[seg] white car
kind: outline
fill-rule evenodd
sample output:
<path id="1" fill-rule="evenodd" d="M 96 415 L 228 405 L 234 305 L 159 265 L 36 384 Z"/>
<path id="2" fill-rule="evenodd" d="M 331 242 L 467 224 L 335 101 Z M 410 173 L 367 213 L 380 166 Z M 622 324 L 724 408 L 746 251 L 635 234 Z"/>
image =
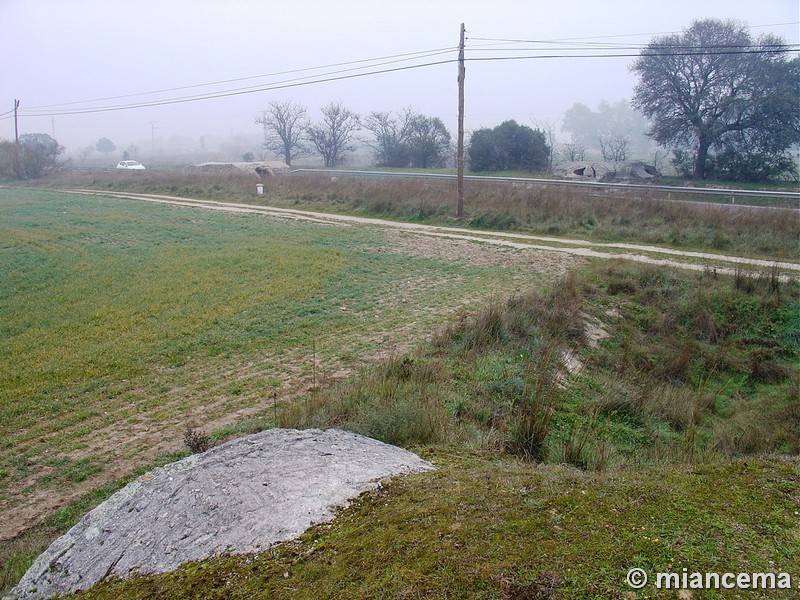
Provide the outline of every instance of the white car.
<path id="1" fill-rule="evenodd" d="M 117 164 L 116 169 L 129 170 L 145 170 L 145 166 L 140 163 L 136 161 L 130 160 L 121 161 Z"/>

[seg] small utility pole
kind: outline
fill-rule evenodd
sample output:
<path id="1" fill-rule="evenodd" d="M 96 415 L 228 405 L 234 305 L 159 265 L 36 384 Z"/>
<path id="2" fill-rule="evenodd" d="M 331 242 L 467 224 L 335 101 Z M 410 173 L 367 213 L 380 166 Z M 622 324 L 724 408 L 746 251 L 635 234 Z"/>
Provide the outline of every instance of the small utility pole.
<path id="1" fill-rule="evenodd" d="M 19 140 L 18 131 L 18 108 L 21 101 L 14 99 L 14 113 L 15 135 L 15 144 L 18 144 Z"/>
<path id="2" fill-rule="evenodd" d="M 152 121 L 150 122 L 151 128 L 151 146 L 152 154 L 155 155 L 155 143 L 154 132 L 156 127 L 156 123 Z"/>
<path id="3" fill-rule="evenodd" d="M 465 35 L 465 27 L 463 22 L 460 28 L 460 36 L 458 66 L 458 124 L 457 147 L 457 203 L 456 218 L 462 218 L 464 210 L 464 92 L 465 70 L 464 57 Z"/>
<path id="4" fill-rule="evenodd" d="M 19 153 L 19 145 L 18 122 L 18 109 L 20 101 L 16 99 L 14 101 L 14 115 L 15 137 L 14 153 L 15 167 L 15 172 L 17 177 L 20 178 Z"/>

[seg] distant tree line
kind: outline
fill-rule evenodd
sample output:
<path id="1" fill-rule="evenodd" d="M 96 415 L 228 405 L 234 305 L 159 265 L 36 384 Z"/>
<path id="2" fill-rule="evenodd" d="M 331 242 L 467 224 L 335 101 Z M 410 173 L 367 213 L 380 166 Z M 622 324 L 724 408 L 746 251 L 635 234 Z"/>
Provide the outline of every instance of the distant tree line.
<path id="1" fill-rule="evenodd" d="M 633 156 L 641 156 L 649 154 L 652 143 L 643 133 L 650 124 L 645 116 L 631 107 L 629 102 L 624 100 L 613 103 L 602 101 L 595 112 L 582 103 L 575 103 L 564 115 L 561 130 L 570 134 L 570 142 L 563 144 L 563 155 L 566 160 L 575 161 L 584 161 L 589 148 L 599 149 L 603 161 L 612 162 L 625 162 Z"/>
<path id="2" fill-rule="evenodd" d="M 435 117 L 428 117 L 408 109 L 396 114 L 385 112 L 373 112 L 363 117 L 347 108 L 340 102 L 332 102 L 321 109 L 322 119 L 313 123 L 308 117 L 308 111 L 303 105 L 290 101 L 272 101 L 255 122 L 262 125 L 264 138 L 263 149 L 273 153 L 290 166 L 295 159 L 316 154 L 322 157 L 326 167 L 336 167 L 345 164 L 349 153 L 354 151 L 356 141 L 363 141 L 375 151 L 376 163 L 381 166 L 430 168 L 443 166 L 452 154 L 451 135 L 441 120 Z M 361 131 L 369 132 L 373 136 L 363 140 L 356 135 Z"/>
<path id="3" fill-rule="evenodd" d="M 453 160 L 454 152 L 451 134 L 440 118 L 427 116 L 407 108 L 396 113 L 374 111 L 363 117 L 351 111 L 338 102 L 330 103 L 321 109 L 322 119 L 315 123 L 310 121 L 307 109 L 300 103 L 272 101 L 255 122 L 263 126 L 264 138 L 263 149 L 281 158 L 290 166 L 294 159 L 316 154 L 322 157 L 326 167 L 340 167 L 354 149 L 356 140 L 364 141 L 374 152 L 376 165 L 403 168 L 437 168 L 446 166 Z M 481 171 L 516 170 L 542 170 L 547 168 L 550 152 L 543 133 L 512 121 L 508 121 L 492 129 L 479 129 L 473 133 L 467 151 L 471 169 Z M 356 137 L 360 130 L 371 135 L 364 138 Z"/>

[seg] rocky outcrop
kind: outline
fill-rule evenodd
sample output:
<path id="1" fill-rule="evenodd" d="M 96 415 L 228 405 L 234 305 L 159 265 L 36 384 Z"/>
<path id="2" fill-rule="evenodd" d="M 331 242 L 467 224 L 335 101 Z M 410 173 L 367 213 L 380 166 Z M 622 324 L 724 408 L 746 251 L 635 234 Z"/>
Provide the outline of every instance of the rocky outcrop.
<path id="1" fill-rule="evenodd" d="M 382 479 L 400 474 L 430 470 L 434 467 L 411 452 L 351 433 L 335 430 L 275 430 L 240 438 L 153 471 L 137 479 L 83 517 L 79 523 L 57 540 L 39 557 L 7 598 L 22 599 L 44 598 L 88 588 L 105 577 L 167 572 L 186 562 L 205 559 L 224 553 L 259 552 L 278 542 L 293 539 L 314 524 L 332 520 L 335 510 L 366 490 L 377 487 Z"/>

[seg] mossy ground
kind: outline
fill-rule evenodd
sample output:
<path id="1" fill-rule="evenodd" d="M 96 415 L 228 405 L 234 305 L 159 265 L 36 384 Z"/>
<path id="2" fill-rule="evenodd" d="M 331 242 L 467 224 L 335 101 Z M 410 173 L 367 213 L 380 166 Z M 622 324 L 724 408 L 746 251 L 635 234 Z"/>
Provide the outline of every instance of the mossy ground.
<path id="1" fill-rule="evenodd" d="M 439 468 L 435 473 L 401 478 L 357 501 L 332 523 L 309 530 L 299 541 L 281 545 L 261 555 L 230 556 L 186 565 L 174 573 L 101 584 L 77 598 L 175 598 L 621 598 L 629 591 L 624 578 L 629 568 L 640 567 L 651 573 L 688 570 L 692 572 L 788 572 L 800 578 L 800 475 L 797 462 L 775 458 L 708 466 L 661 466 L 633 472 L 596 474 L 560 465 L 544 466 L 507 458 L 481 456 L 461 450 L 420 449 Z M 649 585 L 637 596 L 643 598 L 675 598 L 675 591 L 660 591 Z M 763 590 L 747 592 L 746 598 L 777 597 Z M 732 597 L 703 591 L 701 598 Z"/>

